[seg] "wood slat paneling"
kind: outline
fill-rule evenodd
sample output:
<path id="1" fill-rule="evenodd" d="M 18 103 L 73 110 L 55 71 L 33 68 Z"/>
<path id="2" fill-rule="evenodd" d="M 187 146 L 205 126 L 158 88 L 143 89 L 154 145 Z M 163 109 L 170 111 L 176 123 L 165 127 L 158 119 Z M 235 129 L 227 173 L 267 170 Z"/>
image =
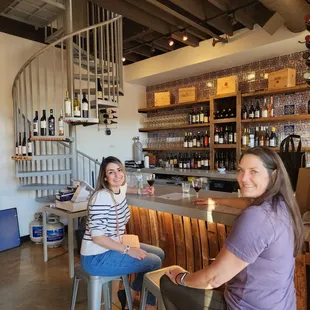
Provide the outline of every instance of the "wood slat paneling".
<path id="1" fill-rule="evenodd" d="M 158 221 L 157 212 L 153 210 L 149 210 L 149 218 L 150 224 L 151 238 L 152 242 L 151 243 L 152 245 L 159 246 L 159 228 Z"/>
<path id="2" fill-rule="evenodd" d="M 189 217 L 183 217 L 184 229 L 185 240 L 186 252 L 186 261 L 187 259 L 186 269 L 190 272 L 194 272 L 195 268 L 193 251 L 193 247 L 192 230 L 190 219 Z"/>
<path id="3" fill-rule="evenodd" d="M 216 257 L 219 252 L 218 241 L 217 232 L 217 228 L 216 223 L 207 222 L 208 232 L 209 250 L 209 257 L 210 259 L 214 259 Z"/>
<path id="4" fill-rule="evenodd" d="M 177 215 L 173 215 L 174 232 L 175 236 L 176 257 L 176 264 L 186 269 L 186 248 L 184 247 L 185 241 L 184 230 L 182 216 Z"/>
<path id="5" fill-rule="evenodd" d="M 208 236 L 206 224 L 206 222 L 202 220 L 198 220 L 200 235 L 201 248 L 202 256 L 202 262 L 203 268 L 206 268 L 209 264 L 209 251 Z"/>
<path id="6" fill-rule="evenodd" d="M 305 255 L 303 254 L 304 255 L 299 255 L 296 257 L 295 264 L 296 262 L 295 268 L 295 272 L 294 279 L 296 292 L 297 310 L 306 310 L 307 308 L 307 289 L 306 268 L 306 264 Z"/>
<path id="7" fill-rule="evenodd" d="M 193 244 L 194 250 L 193 255 L 194 253 L 194 258 L 195 270 L 199 270 L 202 269 L 201 251 L 201 247 L 199 229 L 198 220 L 196 219 L 191 219 L 192 231 Z"/>

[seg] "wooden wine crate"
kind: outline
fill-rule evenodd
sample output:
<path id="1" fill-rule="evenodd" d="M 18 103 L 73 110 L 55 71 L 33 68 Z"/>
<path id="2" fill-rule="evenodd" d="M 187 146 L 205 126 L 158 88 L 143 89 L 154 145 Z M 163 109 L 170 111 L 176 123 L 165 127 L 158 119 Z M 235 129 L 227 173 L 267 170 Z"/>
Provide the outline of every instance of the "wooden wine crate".
<path id="1" fill-rule="evenodd" d="M 272 72 L 268 74 L 268 89 L 276 89 L 296 86 L 296 69 L 292 69 L 289 68 L 281 70 L 274 72 Z"/>
<path id="2" fill-rule="evenodd" d="M 154 98 L 155 106 L 157 107 L 167 105 L 171 104 L 170 103 L 170 92 L 160 92 L 158 93 L 154 93 Z"/>
<path id="3" fill-rule="evenodd" d="M 181 88 L 178 90 L 179 100 L 178 102 L 181 103 L 195 101 L 196 99 L 196 87 L 190 87 L 188 88 Z"/>
<path id="4" fill-rule="evenodd" d="M 232 75 L 234 76 L 231 76 L 220 78 L 217 79 L 217 95 L 219 95 L 231 93 L 236 93 L 238 90 L 238 79 L 237 75 Z"/>

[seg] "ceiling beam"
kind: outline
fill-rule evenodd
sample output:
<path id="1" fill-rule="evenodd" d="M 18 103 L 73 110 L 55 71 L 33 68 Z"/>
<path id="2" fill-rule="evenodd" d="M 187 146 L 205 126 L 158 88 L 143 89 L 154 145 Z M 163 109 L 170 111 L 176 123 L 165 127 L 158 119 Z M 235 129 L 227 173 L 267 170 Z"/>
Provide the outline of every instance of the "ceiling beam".
<path id="1" fill-rule="evenodd" d="M 128 60 L 132 62 L 137 62 L 142 60 L 143 58 L 136 54 L 132 53 L 128 54 L 127 53 L 125 57 L 126 59 L 127 60 Z"/>
<path id="2" fill-rule="evenodd" d="M 252 19 L 247 13 L 246 15 L 245 9 L 239 9 L 241 10 L 236 10 L 234 13 L 236 20 L 242 24 L 247 28 L 251 30 L 254 28 L 255 23 Z M 224 12 L 227 12 L 235 9 L 242 5 L 243 4 L 239 1 L 235 1 L 234 3 L 234 7 L 232 7 L 232 4 L 230 0 L 208 0 L 209 2 Z"/>
<path id="3" fill-rule="evenodd" d="M 136 34 L 137 35 L 134 35 L 123 40 L 123 42 L 124 44 L 129 42 L 134 41 L 138 39 L 140 39 L 152 33 L 154 33 L 154 30 L 150 29 L 148 29 L 144 31 Z"/>
<path id="4" fill-rule="evenodd" d="M 147 0 L 147 1 L 176 17 L 184 21 L 195 28 L 209 35 L 222 41 L 223 39 L 212 31 L 204 27 L 190 19 L 179 13 L 175 11 L 167 6 L 156 0 Z"/>
<path id="5" fill-rule="evenodd" d="M 188 12 L 194 16 L 202 20 L 206 19 L 205 18 L 203 3 L 201 0 L 170 0 L 170 2 L 171 2 Z"/>
<path id="6" fill-rule="evenodd" d="M 148 58 L 152 56 L 151 53 L 151 48 L 147 46 L 141 46 L 137 47 L 137 44 L 133 42 L 131 42 L 124 45 L 124 55 L 131 53 L 139 54 L 140 55 Z"/>

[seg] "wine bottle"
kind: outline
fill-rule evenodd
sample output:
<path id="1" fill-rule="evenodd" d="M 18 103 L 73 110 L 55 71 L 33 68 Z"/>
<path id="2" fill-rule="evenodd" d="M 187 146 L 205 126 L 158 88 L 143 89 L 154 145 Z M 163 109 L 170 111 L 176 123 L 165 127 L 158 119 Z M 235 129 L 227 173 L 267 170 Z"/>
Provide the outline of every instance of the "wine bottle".
<path id="1" fill-rule="evenodd" d="M 64 125 L 63 116 L 63 112 L 61 109 L 60 113 L 60 117 L 58 119 L 58 134 L 59 136 L 63 136 L 64 134 Z"/>
<path id="2" fill-rule="evenodd" d="M 269 141 L 269 146 L 272 147 L 276 147 L 277 145 L 277 136 L 275 132 L 275 127 L 272 127 L 272 130 Z"/>
<path id="3" fill-rule="evenodd" d="M 203 108 L 201 105 L 200 109 L 199 118 L 199 123 L 204 123 L 204 115 Z"/>
<path id="4" fill-rule="evenodd" d="M 21 132 L 19 132 L 19 136 L 18 147 L 18 155 L 20 155 L 21 157 L 22 153 L 22 143 Z"/>
<path id="5" fill-rule="evenodd" d="M 103 114 L 103 118 L 108 119 L 118 119 L 118 117 L 114 115 L 110 114 Z"/>
<path id="6" fill-rule="evenodd" d="M 196 147 L 199 148 L 201 147 L 200 140 L 201 139 L 200 132 L 198 132 L 196 139 Z"/>
<path id="7" fill-rule="evenodd" d="M 26 137 L 26 133 L 25 131 L 23 135 L 22 148 L 22 154 L 23 156 L 27 156 L 27 150 Z"/>
<path id="8" fill-rule="evenodd" d="M 192 143 L 192 147 L 195 148 L 197 147 L 197 138 L 195 133 L 193 134 Z"/>
<path id="9" fill-rule="evenodd" d="M 224 144 L 224 138 L 223 127 L 220 127 L 219 137 L 218 142 L 220 144 Z"/>
<path id="10" fill-rule="evenodd" d="M 87 99 L 86 98 L 86 94 L 84 91 L 82 101 L 82 117 L 84 118 L 88 118 L 89 116 L 89 104 Z"/>
<path id="11" fill-rule="evenodd" d="M 75 92 L 74 105 L 74 117 L 81 117 L 81 106 L 78 98 L 78 94 L 76 93 Z"/>
<path id="12" fill-rule="evenodd" d="M 103 108 L 105 109 L 100 109 L 100 113 L 105 114 L 114 114 L 118 112 L 115 110 L 109 109 Z"/>
<path id="13" fill-rule="evenodd" d="M 214 143 L 217 144 L 219 143 L 219 128 L 216 128 L 215 131 L 214 139 Z"/>
<path id="14" fill-rule="evenodd" d="M 204 117 L 204 123 L 209 123 L 209 113 L 207 108 L 205 108 Z"/>
<path id="15" fill-rule="evenodd" d="M 40 120 L 40 132 L 41 136 L 46 136 L 47 132 L 46 123 L 46 110 L 43 110 L 43 114 Z"/>
<path id="16" fill-rule="evenodd" d="M 71 101 L 69 97 L 69 93 L 70 92 L 66 91 L 66 97 L 64 101 L 65 111 L 65 116 L 67 117 L 71 117 L 72 115 L 72 106 Z"/>
<path id="17" fill-rule="evenodd" d="M 191 148 L 193 147 L 192 133 L 190 131 L 188 139 L 188 147 Z"/>
<path id="18" fill-rule="evenodd" d="M 103 93 L 101 84 L 100 79 L 101 78 L 97 78 L 97 98 L 100 100 L 104 99 L 103 98 Z"/>
<path id="19" fill-rule="evenodd" d="M 185 132 L 184 135 L 184 140 L 183 147 L 186 148 L 188 147 L 187 132 Z"/>
<path id="20" fill-rule="evenodd" d="M 254 119 L 255 115 L 255 110 L 253 104 L 251 104 L 249 111 L 249 119 Z"/>
<path id="21" fill-rule="evenodd" d="M 17 157 L 19 154 L 19 150 L 18 141 L 16 141 L 16 150 L 15 153 Z"/>
<path id="22" fill-rule="evenodd" d="M 269 117 L 273 117 L 275 116 L 274 114 L 274 110 L 273 95 L 272 97 L 271 95 L 270 100 L 268 107 L 268 115 Z"/>
<path id="23" fill-rule="evenodd" d="M 264 98 L 264 102 L 262 108 L 262 118 L 266 118 L 268 117 L 268 113 L 267 100 L 268 99 Z"/>
<path id="24" fill-rule="evenodd" d="M 32 156 L 32 146 L 31 135 L 31 131 L 29 131 L 29 137 L 27 143 L 27 152 L 28 156 Z"/>
<path id="25" fill-rule="evenodd" d="M 39 126 L 38 121 L 38 111 L 35 111 L 35 118 L 33 120 L 33 134 L 34 136 L 38 136 L 38 130 Z"/>
<path id="26" fill-rule="evenodd" d="M 209 137 L 208 132 L 206 129 L 206 133 L 204 137 L 204 147 L 209 147 Z"/>
<path id="27" fill-rule="evenodd" d="M 245 119 L 243 120 L 248 119 L 248 112 L 246 107 L 244 103 L 242 110 L 242 119 Z"/>
<path id="28" fill-rule="evenodd" d="M 257 99 L 255 110 L 255 117 L 256 119 L 261 118 L 261 111 L 259 102 Z"/>
<path id="29" fill-rule="evenodd" d="M 104 118 L 103 123 L 109 125 L 113 124 L 117 124 L 118 123 L 112 120 L 106 119 L 105 120 Z"/>
<path id="30" fill-rule="evenodd" d="M 51 136 L 55 136 L 55 119 L 53 115 L 53 109 L 50 109 L 50 115 L 48 119 L 48 134 Z"/>

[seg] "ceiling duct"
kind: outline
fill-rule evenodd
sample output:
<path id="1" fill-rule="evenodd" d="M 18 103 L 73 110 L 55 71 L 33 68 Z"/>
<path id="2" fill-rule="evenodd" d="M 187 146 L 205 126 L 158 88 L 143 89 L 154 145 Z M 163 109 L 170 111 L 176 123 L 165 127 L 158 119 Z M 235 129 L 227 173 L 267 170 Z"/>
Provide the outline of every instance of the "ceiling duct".
<path id="1" fill-rule="evenodd" d="M 294 33 L 297 33 L 305 30 L 305 26 L 304 17 L 305 15 L 310 13 L 310 5 L 304 0 L 260 0 L 261 3 L 267 8 L 280 14 L 285 21 L 285 24 L 288 29 Z"/>

